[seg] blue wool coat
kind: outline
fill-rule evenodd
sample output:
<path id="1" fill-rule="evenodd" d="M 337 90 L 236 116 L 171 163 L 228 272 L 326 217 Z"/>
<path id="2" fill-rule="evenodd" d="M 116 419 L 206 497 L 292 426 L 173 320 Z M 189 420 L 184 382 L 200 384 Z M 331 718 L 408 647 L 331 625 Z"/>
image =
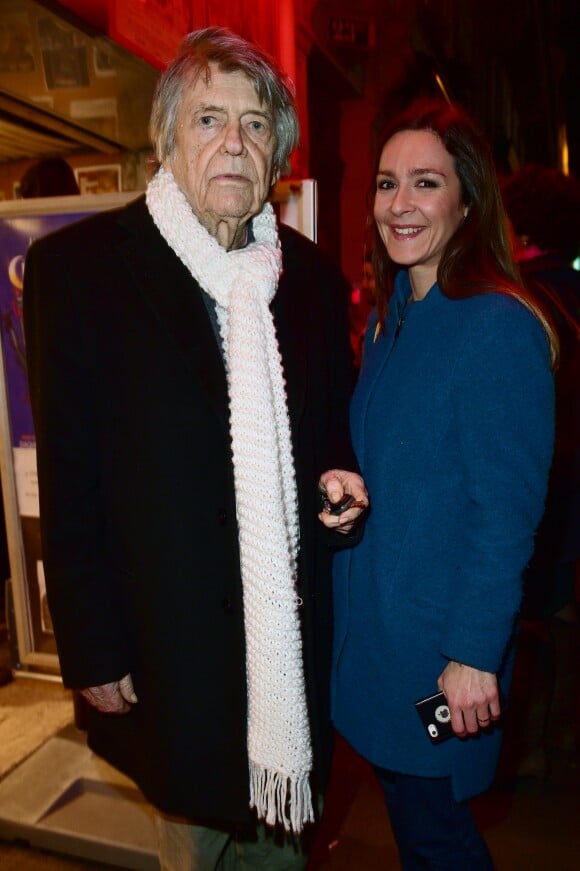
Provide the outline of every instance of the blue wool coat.
<path id="1" fill-rule="evenodd" d="M 520 605 L 522 572 L 532 552 L 534 533 L 542 513 L 553 444 L 553 386 L 546 335 L 536 318 L 519 302 L 498 292 L 450 301 L 435 284 L 423 300 L 409 305 L 398 324 L 411 290 L 407 271 L 400 271 L 384 334 L 375 337 L 376 315 L 371 317 L 365 341 L 363 365 L 350 410 L 353 441 L 372 504 L 361 544 L 335 557 L 335 632 L 332 689 L 333 720 L 337 728 L 361 755 L 383 768 L 419 776 L 451 776 L 458 801 L 485 790 L 493 779 L 501 738 L 501 727 L 465 740 L 454 738 L 432 746 L 413 703 L 437 691 L 437 678 L 451 659 L 498 674 L 504 704 L 508 694 L 515 626 Z"/>

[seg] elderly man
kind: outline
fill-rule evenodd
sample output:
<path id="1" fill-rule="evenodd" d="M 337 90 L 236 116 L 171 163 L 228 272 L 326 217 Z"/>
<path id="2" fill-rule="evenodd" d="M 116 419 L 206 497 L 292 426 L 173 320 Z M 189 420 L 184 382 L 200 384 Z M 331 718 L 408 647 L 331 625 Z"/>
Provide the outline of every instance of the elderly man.
<path id="1" fill-rule="evenodd" d="M 292 95 L 280 72 L 257 47 L 218 27 L 190 34 L 159 81 L 150 124 L 159 166 L 144 196 L 120 210 L 95 216 L 33 243 L 26 261 L 24 303 L 31 395 L 36 430 L 45 576 L 64 682 L 89 700 L 88 741 L 93 750 L 133 778 L 160 813 L 161 867 L 178 870 L 222 867 L 231 854 L 251 868 L 303 867 L 305 857 L 293 835 L 312 819 L 329 761 L 328 673 L 331 626 L 330 560 L 333 544 L 347 544 L 368 499 L 351 451 L 347 425 L 351 377 L 345 283 L 340 273 L 305 237 L 277 223 L 267 197 L 298 141 L 298 123 Z M 350 493 L 355 503 L 342 514 L 319 510 L 320 487 L 334 504 Z"/>

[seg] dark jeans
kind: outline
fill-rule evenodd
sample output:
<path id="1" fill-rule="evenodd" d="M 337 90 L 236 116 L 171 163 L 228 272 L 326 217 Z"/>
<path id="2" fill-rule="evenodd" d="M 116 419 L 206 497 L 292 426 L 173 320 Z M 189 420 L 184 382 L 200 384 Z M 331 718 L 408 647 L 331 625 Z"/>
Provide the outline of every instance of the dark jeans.
<path id="1" fill-rule="evenodd" d="M 450 778 L 428 778 L 399 774 L 375 767 L 375 772 L 384 791 L 393 833 L 398 847 L 403 871 L 424 871 L 429 868 L 435 871 L 492 871 L 493 863 L 485 842 L 478 830 L 467 804 L 457 802 L 453 796 Z"/>

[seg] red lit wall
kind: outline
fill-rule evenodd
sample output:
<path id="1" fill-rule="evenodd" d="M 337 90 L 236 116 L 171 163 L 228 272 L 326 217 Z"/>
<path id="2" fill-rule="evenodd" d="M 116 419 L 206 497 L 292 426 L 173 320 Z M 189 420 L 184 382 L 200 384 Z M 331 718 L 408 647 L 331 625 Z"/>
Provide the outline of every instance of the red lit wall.
<path id="1" fill-rule="evenodd" d="M 105 33 L 107 32 L 108 16 L 107 12 L 108 0 L 59 0 L 58 5 L 64 7 L 95 28 Z"/>

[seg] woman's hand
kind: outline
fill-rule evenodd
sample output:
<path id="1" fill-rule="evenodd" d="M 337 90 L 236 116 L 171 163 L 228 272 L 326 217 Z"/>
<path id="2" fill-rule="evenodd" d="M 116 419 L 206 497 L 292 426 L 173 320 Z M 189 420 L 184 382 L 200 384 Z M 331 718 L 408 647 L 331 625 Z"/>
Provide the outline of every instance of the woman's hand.
<path id="1" fill-rule="evenodd" d="M 319 519 L 327 528 L 335 530 L 343 534 L 349 533 L 364 511 L 368 508 L 369 502 L 368 494 L 362 478 L 358 473 L 334 469 L 325 472 L 320 478 L 318 486 L 321 492 L 326 495 L 330 506 L 339 504 L 345 496 L 349 495 L 353 497 L 353 501 L 347 509 L 339 514 L 333 514 L 331 509 L 323 509 L 318 515 Z"/>
<path id="2" fill-rule="evenodd" d="M 451 716 L 451 724 L 456 736 L 464 737 L 486 728 L 499 719 L 501 712 L 497 679 L 495 674 L 483 671 L 455 661 L 450 661 L 438 679 L 438 688 L 445 693 Z"/>

